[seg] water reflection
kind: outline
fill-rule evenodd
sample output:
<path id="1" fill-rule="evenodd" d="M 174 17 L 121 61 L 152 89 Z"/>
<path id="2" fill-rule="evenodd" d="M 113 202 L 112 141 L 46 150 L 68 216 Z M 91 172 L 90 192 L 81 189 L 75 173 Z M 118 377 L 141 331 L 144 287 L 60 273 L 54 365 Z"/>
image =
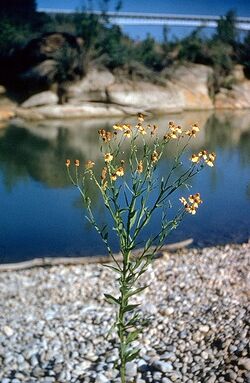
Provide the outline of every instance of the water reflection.
<path id="1" fill-rule="evenodd" d="M 65 173 L 65 158 L 78 158 L 83 162 L 90 158 L 96 162 L 98 167 L 99 146 L 96 134 L 98 129 L 111 127 L 118 120 L 104 119 L 100 120 L 26 123 L 16 120 L 0 132 L 0 191 L 2 203 L 0 223 L 2 234 L 0 241 L 0 262 L 21 258 L 46 255 L 82 254 L 103 252 L 103 247 L 92 230 L 84 220 L 79 197 L 71 185 Z M 165 131 L 168 121 L 173 120 L 185 127 L 196 121 L 201 127 L 201 131 L 197 139 L 193 140 L 190 152 L 205 148 L 218 152 L 218 162 L 215 169 L 202 174 L 199 180 L 195 181 L 194 187 L 203 193 L 203 198 L 207 201 L 199 216 L 182 224 L 181 229 L 173 234 L 171 241 L 193 236 L 196 244 L 244 240 L 250 235 L 249 175 L 250 165 L 250 112 L 226 112 L 213 114 L 209 112 L 192 112 L 176 115 L 162 116 L 156 121 L 162 133 Z M 106 216 L 97 194 L 94 194 L 97 214 L 105 218 Z M 163 172 L 174 148 L 170 149 L 161 166 Z"/>

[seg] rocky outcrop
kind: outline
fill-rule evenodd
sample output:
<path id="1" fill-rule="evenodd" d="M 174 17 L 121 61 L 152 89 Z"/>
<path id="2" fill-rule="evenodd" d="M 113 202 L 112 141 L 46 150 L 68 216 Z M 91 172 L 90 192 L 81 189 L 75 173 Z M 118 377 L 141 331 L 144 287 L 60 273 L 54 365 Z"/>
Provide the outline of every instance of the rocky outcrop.
<path id="1" fill-rule="evenodd" d="M 83 79 L 69 86 L 66 90 L 66 98 L 69 104 L 78 104 L 81 102 L 89 101 L 92 102 L 108 102 L 107 93 L 107 88 L 115 82 L 115 77 L 111 72 L 106 69 L 99 70 L 95 69 L 91 69 Z"/>
<path id="2" fill-rule="evenodd" d="M 243 109 L 250 108 L 250 81 L 245 80 L 242 82 L 240 82 L 234 85 L 233 85 L 231 90 L 222 88 L 215 98 L 215 108 L 218 109 Z"/>
<path id="3" fill-rule="evenodd" d="M 245 78 L 244 71 L 244 67 L 241 65 L 236 65 L 232 73 L 232 77 L 234 82 L 231 89 L 221 88 L 219 93 L 215 97 L 214 105 L 216 109 L 245 109 L 250 108 L 250 81 Z"/>
<path id="4" fill-rule="evenodd" d="M 90 118 L 94 117 L 117 116 L 121 116 L 126 114 L 123 110 L 112 105 L 105 103 L 87 103 L 87 102 L 80 105 L 69 105 L 71 104 L 43 106 L 39 107 L 26 109 L 20 108 L 17 111 L 17 116 L 20 117 L 30 119 L 35 119 L 36 115 L 40 119 L 67 119 L 82 118 L 86 117 Z"/>
<path id="5" fill-rule="evenodd" d="M 16 104 L 12 101 L 6 96 L 6 90 L 4 86 L 0 85 L 0 127 L 4 126 L 2 124 L 2 123 L 9 120 L 10 119 L 15 116 L 15 112 Z"/>
<path id="6" fill-rule="evenodd" d="M 61 33 L 56 32 L 52 33 L 47 33 L 35 39 L 33 39 L 24 47 L 14 52 L 2 70 L 5 74 L 3 77 L 9 87 L 18 86 L 20 92 L 25 84 L 26 91 L 28 89 L 31 94 L 37 91 L 47 90 L 53 83 L 61 84 L 66 81 L 72 81 L 80 79 L 84 75 L 83 54 L 83 40 L 67 33 Z"/>
<path id="7" fill-rule="evenodd" d="M 183 101 L 174 85 L 169 82 L 164 86 L 160 86 L 144 82 L 134 82 L 121 83 L 115 83 L 109 86 L 107 89 L 108 98 L 110 103 L 126 106 L 132 106 L 143 111 L 155 113 L 162 113 L 179 112 L 184 109 Z"/>
<path id="8" fill-rule="evenodd" d="M 204 65 L 196 64 L 191 64 L 187 65 L 183 65 L 176 68 L 173 72 L 171 70 L 171 81 L 177 86 L 179 95 L 182 99 L 184 107 L 182 108 L 185 110 L 206 110 L 213 109 L 213 103 L 209 95 L 209 80 L 213 74 L 213 70 L 209 67 Z"/>
<path id="9" fill-rule="evenodd" d="M 0 85 L 0 95 L 2 95 L 6 93 L 6 88 L 2 85 Z"/>
<path id="10" fill-rule="evenodd" d="M 190 64 L 177 67 L 169 73 L 169 80 L 165 79 L 160 85 L 143 81 L 121 80 L 106 69 L 91 69 L 87 75 L 81 80 L 73 83 L 67 83 L 65 98 L 67 102 L 59 106 L 59 97 L 51 91 L 42 92 L 26 100 L 16 112 L 18 116 L 26 120 L 86 118 L 111 116 L 119 116 L 141 112 L 156 114 L 162 114 L 196 110 L 227 109 L 239 109 L 250 108 L 250 81 L 245 79 L 242 68 L 237 67 L 233 73 L 235 83 L 231 89 L 222 89 L 215 97 L 214 104 L 209 95 L 209 84 L 214 71 L 206 65 Z"/>
<path id="11" fill-rule="evenodd" d="M 0 122 L 3 122 L 8 120 L 14 117 L 15 115 L 15 113 L 12 107 L 1 107 L 0 105 Z"/>

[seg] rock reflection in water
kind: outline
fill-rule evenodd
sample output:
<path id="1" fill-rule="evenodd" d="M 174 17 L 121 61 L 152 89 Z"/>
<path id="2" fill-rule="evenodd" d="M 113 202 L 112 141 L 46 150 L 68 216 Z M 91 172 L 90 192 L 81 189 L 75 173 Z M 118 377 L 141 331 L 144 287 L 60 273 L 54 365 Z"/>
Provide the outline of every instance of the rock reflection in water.
<path id="1" fill-rule="evenodd" d="M 13 194 L 13 202 L 15 198 L 15 186 L 24 181 L 29 185 L 29 194 L 33 183 L 38 181 L 42 188 L 65 190 L 64 198 L 67 200 L 68 189 L 71 185 L 66 175 L 65 168 L 65 158 L 78 159 L 83 163 L 90 159 L 96 162 L 97 171 L 101 171 L 101 165 L 98 159 L 100 154 L 97 133 L 100 128 L 109 129 L 118 119 L 93 119 L 85 121 L 54 121 L 29 123 L 18 120 L 14 121 L 7 127 L 0 129 L 0 173 L 2 182 L 5 186 L 0 192 L 5 197 L 11 190 Z M 250 111 L 241 111 L 235 112 L 227 111 L 213 114 L 212 112 L 192 112 L 162 116 L 157 119 L 149 118 L 148 123 L 155 122 L 159 127 L 159 134 L 163 134 L 171 119 L 187 129 L 195 121 L 202 128 L 196 139 L 192 140 L 189 154 L 206 148 L 218 153 L 218 165 L 211 171 L 204 172 L 199 182 L 195 182 L 195 187 L 211 191 L 217 198 L 226 191 L 221 188 L 229 188 L 229 182 L 227 178 L 231 172 L 230 188 L 233 188 L 233 181 L 238 182 L 238 178 L 241 173 L 243 200 L 238 209 L 249 209 L 249 179 L 246 175 L 250 167 Z M 194 235 L 196 242 L 216 242 L 216 233 L 206 233 L 206 227 L 199 223 L 199 219 L 191 221 L 196 228 L 188 231 L 188 226 L 184 224 L 179 232 L 173 236 L 174 240 Z M 69 252 L 84 253 L 92 246 L 79 240 L 79 244 L 69 243 Z M 218 222 L 223 226 L 220 230 L 219 242 L 226 242 L 234 237 L 235 233 L 229 238 L 222 219 L 218 218 Z M 167 168 L 168 160 L 172 155 L 174 147 L 170 147 L 161 166 L 163 172 Z M 250 234 L 250 230 L 245 227 L 250 222 L 243 217 L 242 239 Z M 105 215 L 99 202 L 99 195 L 93 195 L 98 214 Z M 81 206 L 78 196 L 75 192 L 72 202 L 67 202 L 75 207 Z M 228 201 L 228 207 L 235 203 L 240 204 L 231 190 L 232 201 Z M 46 254 L 52 254 L 54 250 L 48 242 Z M 71 208 L 75 214 L 82 217 L 82 210 Z M 63 254 L 63 248 L 54 245 L 56 249 L 55 253 Z M 134 123 L 135 119 L 131 117 L 120 121 Z M 18 231 L 18 227 L 14 228 L 15 222 L 13 217 L 12 232 Z M 230 219 L 223 213 L 217 212 L 221 218 Z M 219 203 L 212 202 L 213 205 L 219 210 Z M 5 225 L 4 213 L 0 222 Z M 22 206 L 18 206 L 19 214 L 22 214 Z M 60 237 L 64 235 L 63 227 L 59 233 Z M 33 254 L 40 255 L 37 247 Z M 207 196 L 207 201 L 212 200 L 213 196 Z M 230 190 L 227 190 L 227 198 L 230 198 Z M 232 218 L 240 223 L 240 217 Z M 230 230 L 234 231 L 235 227 L 231 224 Z M 58 211 L 58 221 L 62 213 Z M 57 220 L 53 225 L 57 226 Z M 90 236 L 89 241 L 94 239 Z M 204 231 L 202 236 L 200 230 Z M 65 209 L 62 204 L 61 209 Z M 74 221 L 72 227 L 74 231 Z"/>

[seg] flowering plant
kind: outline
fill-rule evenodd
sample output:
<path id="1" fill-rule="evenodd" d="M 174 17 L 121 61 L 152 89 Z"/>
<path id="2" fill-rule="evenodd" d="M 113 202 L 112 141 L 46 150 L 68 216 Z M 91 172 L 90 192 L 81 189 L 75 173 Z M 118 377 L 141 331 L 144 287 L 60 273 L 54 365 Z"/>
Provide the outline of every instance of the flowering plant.
<path id="1" fill-rule="evenodd" d="M 139 305 L 132 302 L 134 296 L 143 291 L 147 286 L 138 285 L 139 278 L 144 274 L 155 255 L 163 245 L 168 234 L 178 226 L 185 214 L 195 214 L 202 202 L 199 192 L 180 199 L 180 208 L 174 217 L 170 219 L 167 211 L 171 205 L 169 199 L 180 187 L 184 185 L 207 165 L 212 167 L 216 157 L 215 153 L 209 153 L 205 150 L 191 156 L 188 169 L 183 170 L 181 158 L 190 141 L 199 131 L 198 124 L 193 124 L 188 130 L 184 130 L 173 122 L 170 122 L 167 131 L 161 138 L 158 132 L 158 127 L 154 125 L 145 125 L 143 114 L 139 114 L 137 122 L 133 128 L 130 124 L 115 124 L 112 131 L 99 130 L 100 147 L 103 164 L 100 174 L 95 170 L 95 163 L 89 159 L 81 175 L 79 169 L 80 165 L 79 161 L 75 159 L 75 177 L 71 173 L 70 160 L 66 161 L 68 174 L 72 182 L 79 190 L 86 206 L 88 219 L 100 235 L 107 248 L 109 254 L 113 260 L 113 265 L 104 265 L 118 274 L 119 290 L 117 296 L 105 294 L 106 300 L 117 307 L 116 320 L 113 327 L 116 331 L 119 339 L 119 362 L 120 374 L 122 383 L 126 382 L 126 363 L 133 360 L 139 355 L 140 349 L 133 347 L 133 343 L 138 337 L 146 322 L 138 310 Z M 99 191 L 104 204 L 112 218 L 113 226 L 119 241 L 119 245 L 122 256 L 122 263 L 117 260 L 110 246 L 108 226 L 98 226 L 92 210 L 92 203 L 86 182 L 91 182 Z M 144 244 L 139 255 L 133 255 L 134 250 L 139 246 L 139 238 L 157 210 L 161 211 L 162 215 L 160 227 Z M 160 160 L 170 141 L 176 141 L 176 153 L 167 176 L 159 179 L 157 168 Z M 124 147 L 127 143 L 129 139 L 129 153 L 128 158 L 124 158 Z M 178 176 L 174 176 L 177 169 L 181 171 Z"/>

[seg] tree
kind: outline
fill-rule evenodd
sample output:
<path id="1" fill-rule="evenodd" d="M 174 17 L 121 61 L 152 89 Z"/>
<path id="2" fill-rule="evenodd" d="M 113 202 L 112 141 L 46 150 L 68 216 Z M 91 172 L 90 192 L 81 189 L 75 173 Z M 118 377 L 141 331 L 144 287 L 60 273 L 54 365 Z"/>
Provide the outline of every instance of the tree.
<path id="1" fill-rule="evenodd" d="M 229 12 L 218 21 L 217 29 L 216 38 L 224 43 L 234 46 L 235 45 L 237 41 L 238 35 L 236 27 L 236 15 L 235 11 L 231 10 Z"/>

